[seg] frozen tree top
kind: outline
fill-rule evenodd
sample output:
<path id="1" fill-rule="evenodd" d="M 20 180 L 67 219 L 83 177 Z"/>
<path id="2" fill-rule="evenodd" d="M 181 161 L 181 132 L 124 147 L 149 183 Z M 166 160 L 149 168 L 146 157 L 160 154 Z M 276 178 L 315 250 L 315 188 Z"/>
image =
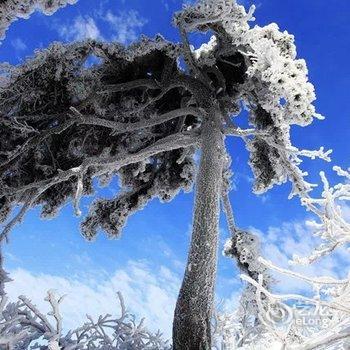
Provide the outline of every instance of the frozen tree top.
<path id="1" fill-rule="evenodd" d="M 40 11 L 47 15 L 51 15 L 55 12 L 60 8 L 65 6 L 68 4 L 73 4 L 77 2 L 77 0 L 2 0 L 0 6 L 0 40 L 4 39 L 6 31 L 13 21 L 21 18 L 28 19 L 32 13 L 36 10 Z"/>
<path id="2" fill-rule="evenodd" d="M 120 179 L 121 192 L 112 200 L 99 199 L 92 204 L 89 214 L 82 224 L 83 235 L 92 240 L 100 227 L 111 236 L 118 236 L 129 215 L 143 207 L 155 196 L 167 202 L 181 190 L 190 191 L 195 174 L 194 151 L 201 147 L 201 128 L 203 120 L 219 110 L 222 120 L 222 133 L 240 137 L 246 142 L 256 182 L 254 191 L 262 192 L 289 179 L 293 184 L 292 194 L 305 194 L 313 187 L 302 179 L 305 174 L 299 168 L 300 156 L 319 157 L 329 161 L 329 151 L 302 151 L 291 145 L 289 131 L 292 124 L 305 126 L 318 116 L 313 105 L 315 98 L 313 86 L 308 81 L 305 61 L 297 59 L 293 36 L 279 30 L 276 24 L 251 27 L 254 6 L 248 11 L 231 1 L 214 1 L 206 0 L 185 8 L 174 15 L 174 24 L 179 28 L 182 40 L 180 44 L 168 42 L 161 36 L 151 39 L 144 37 L 127 48 L 116 43 L 103 43 L 91 40 L 67 45 L 55 43 L 18 67 L 2 66 L 2 75 L 5 79 L 0 90 L 0 124 L 3 136 L 0 141 L 0 221 L 5 222 L 14 204 L 23 204 L 22 210 L 5 228 L 2 239 L 31 206 L 42 205 L 42 217 L 51 217 L 69 200 L 73 200 L 76 214 L 80 216 L 79 199 L 93 192 L 92 180 L 97 177 L 103 186 L 115 175 Z M 194 52 L 187 35 L 193 31 L 211 31 L 213 35 L 210 41 Z M 235 125 L 243 104 L 249 111 L 250 129 L 243 130 Z M 185 58 L 185 69 L 178 64 L 179 58 Z M 86 63 L 92 57 L 97 63 L 92 66 Z"/>

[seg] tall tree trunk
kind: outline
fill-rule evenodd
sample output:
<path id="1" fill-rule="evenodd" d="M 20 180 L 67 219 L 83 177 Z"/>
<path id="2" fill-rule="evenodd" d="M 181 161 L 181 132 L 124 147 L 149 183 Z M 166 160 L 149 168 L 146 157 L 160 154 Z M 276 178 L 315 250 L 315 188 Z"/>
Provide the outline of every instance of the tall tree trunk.
<path id="1" fill-rule="evenodd" d="M 188 260 L 186 269 L 176 306 L 173 327 L 173 350 L 211 350 L 211 331 L 210 327 L 214 298 L 214 290 L 216 277 L 220 206 L 220 200 L 223 168 L 224 162 L 224 138 L 221 131 L 220 116 L 217 111 L 210 119 L 204 121 L 202 132 L 202 151 L 199 170 L 197 177 L 192 236 Z"/>

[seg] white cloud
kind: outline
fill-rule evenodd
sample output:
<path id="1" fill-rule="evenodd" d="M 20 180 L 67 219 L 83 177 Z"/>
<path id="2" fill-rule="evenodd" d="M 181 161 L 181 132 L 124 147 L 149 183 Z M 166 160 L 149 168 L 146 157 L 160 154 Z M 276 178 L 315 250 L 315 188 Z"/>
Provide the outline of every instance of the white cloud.
<path id="1" fill-rule="evenodd" d="M 103 5 L 99 10 L 94 13 L 93 17 L 80 15 L 75 18 L 72 23 L 57 24 L 56 29 L 60 37 L 66 41 L 90 39 L 102 39 L 114 40 L 123 44 L 127 44 L 137 39 L 143 26 L 147 23 L 147 20 L 144 18 L 135 10 L 120 12 L 116 14 L 109 10 L 105 10 Z M 108 24 L 107 31 L 105 30 L 107 26 L 98 26 L 98 21 L 102 21 Z M 100 28 L 104 29 L 102 34 Z"/>
<path id="2" fill-rule="evenodd" d="M 222 312 L 225 313 L 231 313 L 238 309 L 241 295 L 243 290 L 243 288 L 241 288 L 232 293 L 228 298 L 224 299 L 218 301 L 217 309 Z"/>
<path id="3" fill-rule="evenodd" d="M 195 3 L 195 0 L 183 0 L 183 5 L 187 6 L 192 5 Z"/>
<path id="4" fill-rule="evenodd" d="M 342 216 L 346 222 L 350 222 L 350 203 L 348 204 L 342 204 L 341 207 Z"/>
<path id="5" fill-rule="evenodd" d="M 99 29 L 96 24 L 94 18 L 87 16 L 79 16 L 74 19 L 73 24 L 67 24 L 61 25 L 57 27 L 59 34 L 63 39 L 68 41 L 73 40 L 96 39 L 101 38 L 101 34 Z"/>
<path id="6" fill-rule="evenodd" d="M 270 197 L 271 196 L 264 194 L 266 195 L 259 195 L 258 197 L 262 202 L 264 205 L 268 200 L 269 202 Z"/>
<path id="7" fill-rule="evenodd" d="M 140 31 L 143 26 L 147 23 L 146 19 L 140 16 L 138 12 L 134 10 L 131 10 L 127 12 L 120 12 L 117 16 L 110 11 L 108 11 L 103 17 L 103 19 L 108 22 L 113 33 L 113 39 L 120 43 L 125 44 L 129 43 L 137 39 Z"/>
<path id="8" fill-rule="evenodd" d="M 11 41 L 11 43 L 12 47 L 17 51 L 23 51 L 27 49 L 27 46 L 24 41 L 20 38 L 16 38 Z"/>
<path id="9" fill-rule="evenodd" d="M 122 293 L 128 310 L 135 314 L 139 320 L 145 316 L 147 327 L 154 331 L 161 329 L 166 338 L 170 338 L 173 313 L 180 283 L 180 279 L 175 273 L 164 266 L 157 268 L 151 267 L 146 262 L 129 261 L 124 269 L 118 270 L 108 279 L 104 270 L 99 273 L 95 271 L 93 276 L 81 278 L 74 278 L 62 277 L 45 274 L 35 274 L 23 269 L 16 269 L 9 274 L 14 281 L 7 284 L 6 290 L 10 298 L 14 300 L 21 294 L 25 295 L 44 312 L 49 311 L 49 307 L 44 300 L 47 290 L 52 289 L 56 290 L 60 295 L 67 294 L 61 308 L 65 331 L 82 325 L 86 320 L 85 315 L 89 314 L 95 318 L 101 314 L 118 314 L 119 308 L 116 295 L 117 290 Z"/>

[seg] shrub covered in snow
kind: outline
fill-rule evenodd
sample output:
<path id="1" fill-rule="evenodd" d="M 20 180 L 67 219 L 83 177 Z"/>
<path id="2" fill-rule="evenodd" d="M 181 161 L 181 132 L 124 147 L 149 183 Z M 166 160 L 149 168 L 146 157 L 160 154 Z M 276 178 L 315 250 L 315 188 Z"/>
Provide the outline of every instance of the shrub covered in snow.
<path id="1" fill-rule="evenodd" d="M 51 310 L 48 315 L 44 315 L 29 299 L 20 295 L 17 302 L 9 302 L 5 294 L 0 297 L 0 348 L 8 350 L 22 350 L 26 349 L 49 350 L 90 350 L 94 349 L 107 350 L 170 350 L 171 346 L 162 337 L 161 333 L 150 333 L 143 324 L 144 320 L 137 322 L 134 316 L 127 311 L 122 295 L 118 293 L 121 310 L 121 314 L 118 318 L 110 315 L 100 316 L 96 321 L 87 314 L 87 322 L 80 327 L 63 334 L 63 321 L 59 309 L 64 297 L 58 298 L 53 291 L 48 291 L 46 301 L 51 305 Z"/>

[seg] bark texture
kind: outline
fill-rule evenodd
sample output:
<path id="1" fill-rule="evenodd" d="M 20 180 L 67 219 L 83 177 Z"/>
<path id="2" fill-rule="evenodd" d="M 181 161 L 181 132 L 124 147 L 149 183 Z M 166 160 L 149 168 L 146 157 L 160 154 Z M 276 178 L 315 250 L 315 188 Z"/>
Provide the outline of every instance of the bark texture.
<path id="1" fill-rule="evenodd" d="M 224 162 L 224 138 L 220 126 L 220 116 L 218 112 L 209 119 L 204 121 L 202 135 L 202 154 L 197 179 L 192 238 L 188 260 L 184 278 L 176 305 L 173 327 L 173 350 L 211 350 L 211 332 L 210 327 L 213 305 L 215 281 L 216 276 L 220 204 L 220 199 L 222 180 L 222 174 Z"/>

